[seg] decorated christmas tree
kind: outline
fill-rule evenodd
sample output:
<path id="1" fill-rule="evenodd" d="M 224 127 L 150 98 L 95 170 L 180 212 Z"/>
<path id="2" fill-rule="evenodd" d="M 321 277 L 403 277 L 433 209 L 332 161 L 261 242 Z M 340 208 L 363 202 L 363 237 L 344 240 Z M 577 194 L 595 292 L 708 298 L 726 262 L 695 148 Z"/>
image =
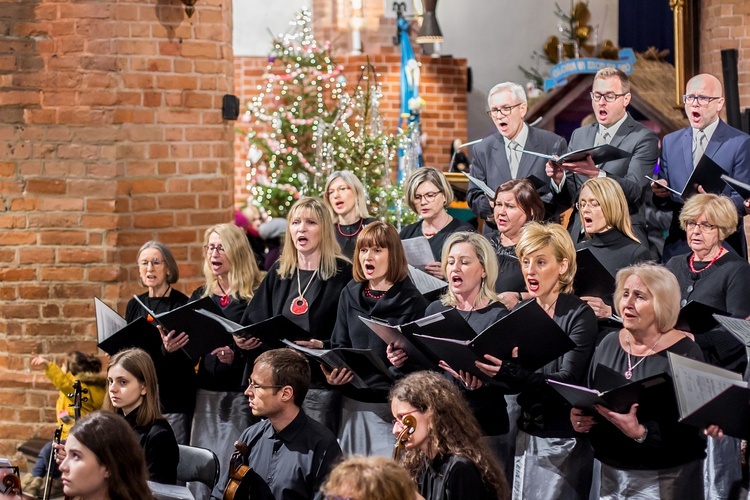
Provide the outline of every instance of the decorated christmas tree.
<path id="1" fill-rule="evenodd" d="M 352 95 L 348 94 L 342 66 L 334 62 L 330 42 L 320 45 L 313 36 L 310 14 L 304 9 L 291 24 L 290 32 L 274 39 L 265 76 L 266 83 L 248 105 L 247 120 L 254 124 L 246 138 L 249 146 L 246 165 L 250 169 L 247 178 L 252 201 L 274 216 L 284 216 L 296 199 L 303 195 L 322 196 L 326 180 L 331 171 L 348 169 L 357 175 L 367 188 L 371 215 L 399 225 L 411 212 L 403 207 L 401 187 L 392 182 L 392 166 L 398 145 L 395 135 L 383 133 L 379 105 L 382 94 L 375 70 L 369 63 L 361 68 L 360 78 Z"/>

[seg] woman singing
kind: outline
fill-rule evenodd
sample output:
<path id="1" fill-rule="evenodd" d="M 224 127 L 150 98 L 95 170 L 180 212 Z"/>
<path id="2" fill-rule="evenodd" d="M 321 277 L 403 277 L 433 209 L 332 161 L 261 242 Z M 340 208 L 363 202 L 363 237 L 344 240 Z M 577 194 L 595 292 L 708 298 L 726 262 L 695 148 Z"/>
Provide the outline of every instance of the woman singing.
<path id="1" fill-rule="evenodd" d="M 344 256 L 351 259 L 354 255 L 355 246 L 358 236 L 366 225 L 377 220 L 370 217 L 368 212 L 364 187 L 358 178 L 351 172 L 344 170 L 331 173 L 327 181 L 324 192 L 324 201 L 333 213 L 336 230 L 335 236 Z"/>

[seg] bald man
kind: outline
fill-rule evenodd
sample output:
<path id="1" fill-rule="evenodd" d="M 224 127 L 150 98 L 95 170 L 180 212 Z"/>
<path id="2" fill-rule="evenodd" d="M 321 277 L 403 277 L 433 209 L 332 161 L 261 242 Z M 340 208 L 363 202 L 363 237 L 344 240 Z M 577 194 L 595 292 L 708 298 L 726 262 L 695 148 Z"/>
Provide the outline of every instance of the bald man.
<path id="1" fill-rule="evenodd" d="M 667 135 L 663 139 L 659 177 L 663 183 L 678 191 L 682 191 L 700 157 L 705 154 L 726 171 L 729 176 L 746 183 L 750 183 L 750 136 L 726 124 L 719 116 L 724 104 L 722 85 L 717 78 L 709 74 L 699 74 L 688 81 L 683 99 L 690 126 Z M 684 201 L 655 182 L 652 186 L 654 204 L 658 209 L 670 211 L 674 214 L 662 257 L 663 262 L 667 262 L 671 257 L 689 252 L 685 233 L 679 226 L 679 215 Z M 742 198 L 727 186 L 723 194 L 731 195 L 741 218 L 746 213 Z M 746 254 L 742 244 L 741 231 L 726 240 L 742 255 Z"/>

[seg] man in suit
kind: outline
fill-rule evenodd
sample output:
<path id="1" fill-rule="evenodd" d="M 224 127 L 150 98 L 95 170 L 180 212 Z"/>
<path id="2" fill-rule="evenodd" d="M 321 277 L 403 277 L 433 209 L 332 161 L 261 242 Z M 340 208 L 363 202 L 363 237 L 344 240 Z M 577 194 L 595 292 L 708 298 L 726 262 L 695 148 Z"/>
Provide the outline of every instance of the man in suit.
<path id="1" fill-rule="evenodd" d="M 745 183 L 750 183 L 750 136 L 726 124 L 719 116 L 724 104 L 721 82 L 711 74 L 699 74 L 688 81 L 683 99 L 690 126 L 667 135 L 663 138 L 659 177 L 659 183 L 652 184 L 654 205 L 661 210 L 671 211 L 673 216 L 663 255 L 663 263 L 673 256 L 689 252 L 685 233 L 679 226 L 679 215 L 684 201 L 663 187 L 665 185 L 681 192 L 685 187 L 697 163 L 703 155 L 708 156 L 733 178 Z M 727 186 L 723 194 L 731 196 L 741 217 L 747 213 L 742 198 Z M 726 239 L 740 254 L 744 255 L 741 232 Z"/>
<path id="2" fill-rule="evenodd" d="M 523 121 L 527 111 L 527 99 L 523 87 L 510 81 L 496 85 L 491 89 L 488 97 L 489 115 L 499 132 L 489 136 L 473 147 L 473 159 L 471 167 L 471 175 L 485 182 L 494 191 L 503 183 L 516 178 L 530 178 L 537 188 L 540 195 L 547 206 L 548 217 L 554 215 L 554 209 L 549 206 L 552 200 L 545 174 L 545 159 L 520 152 L 525 150 L 549 154 L 558 154 L 566 149 L 566 141 L 561 137 L 551 132 L 530 127 Z M 489 233 L 494 228 L 493 215 L 488 199 L 480 188 L 470 183 L 467 195 L 467 201 L 476 217 L 490 222 L 484 226 L 483 233 Z"/>
<path id="3" fill-rule="evenodd" d="M 655 133 L 632 118 L 626 110 L 631 99 L 629 79 L 621 70 L 609 67 L 601 70 L 595 75 L 591 93 L 592 105 L 597 122 L 577 129 L 573 132 L 569 146 L 570 152 L 609 143 L 633 156 L 596 165 L 590 157 L 578 162 L 547 163 L 547 174 L 552 180 L 552 189 L 559 204 L 570 207 L 575 205 L 582 183 L 591 178 L 608 176 L 620 184 L 627 200 L 634 230 L 642 243 L 647 244 L 645 220 L 640 211 L 648 181 L 644 176 L 652 174 L 658 155 L 658 139 Z M 575 243 L 583 239 L 583 229 L 578 212 L 574 210 L 568 228 Z"/>

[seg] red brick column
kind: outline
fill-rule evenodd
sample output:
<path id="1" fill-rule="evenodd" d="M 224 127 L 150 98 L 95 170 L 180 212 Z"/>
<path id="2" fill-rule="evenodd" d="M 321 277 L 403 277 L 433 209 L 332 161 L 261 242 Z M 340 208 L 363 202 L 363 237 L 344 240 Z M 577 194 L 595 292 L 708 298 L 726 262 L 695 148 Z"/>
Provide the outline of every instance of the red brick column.
<path id="1" fill-rule="evenodd" d="M 750 106 L 750 3 L 745 0 L 701 0 L 700 71 L 713 74 L 723 81 L 721 61 L 721 49 L 738 49 L 738 62 L 740 105 L 742 110 Z"/>
<path id="2" fill-rule="evenodd" d="M 171 246 L 180 264 L 182 278 L 177 287 L 189 294 L 201 280 L 202 232 L 211 224 L 231 220 L 233 197 L 233 123 L 221 120 L 221 97 L 233 90 L 231 31 L 231 1 L 201 0 L 191 20 L 185 16 L 181 3 L 162 0 L 26 0 L 4 4 L 0 12 L 0 153 L 0 457 L 11 454 L 18 442 L 34 436 L 51 437 L 56 393 L 38 368 L 29 367 L 32 350 L 53 357 L 74 348 L 96 353 L 93 296 L 99 296 L 122 312 L 131 294 L 138 291 L 135 255 L 142 242 L 156 238 Z"/>

